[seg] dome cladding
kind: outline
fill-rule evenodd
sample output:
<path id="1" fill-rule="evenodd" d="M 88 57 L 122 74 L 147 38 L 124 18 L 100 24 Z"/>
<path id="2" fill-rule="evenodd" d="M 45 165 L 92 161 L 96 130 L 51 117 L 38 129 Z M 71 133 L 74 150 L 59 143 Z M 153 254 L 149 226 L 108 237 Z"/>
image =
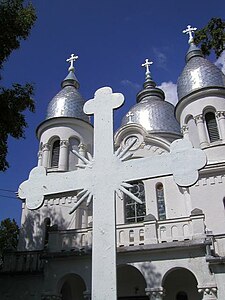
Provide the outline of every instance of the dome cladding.
<path id="1" fill-rule="evenodd" d="M 67 85 L 51 100 L 48 106 L 46 119 L 48 119 L 58 117 L 71 117 L 81 119 L 89 123 L 89 119 L 87 115 L 83 112 L 83 108 L 85 101 L 82 97 L 81 95 L 75 87 L 71 85 Z"/>
<path id="2" fill-rule="evenodd" d="M 186 55 L 191 57 L 187 61 L 187 63 L 183 70 L 183 71 L 178 79 L 177 85 L 178 99 L 180 100 L 191 93 L 200 89 L 208 87 L 225 87 L 225 76 L 221 70 L 209 61 L 201 56 L 195 55 L 191 56 L 190 52 Z"/>
<path id="3" fill-rule="evenodd" d="M 148 132 L 163 132 L 180 134 L 180 128 L 178 123 L 174 116 L 174 106 L 168 102 L 161 100 L 157 97 L 149 96 L 151 97 L 147 97 L 140 102 L 133 106 L 127 114 L 127 115 L 123 117 L 121 126 L 128 124 L 134 123 L 142 125 Z"/>

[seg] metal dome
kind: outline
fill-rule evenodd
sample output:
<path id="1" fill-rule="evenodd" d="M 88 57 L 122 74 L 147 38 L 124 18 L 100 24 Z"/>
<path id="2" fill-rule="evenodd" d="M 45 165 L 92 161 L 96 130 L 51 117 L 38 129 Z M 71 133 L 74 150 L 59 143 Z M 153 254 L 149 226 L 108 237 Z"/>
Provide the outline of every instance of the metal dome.
<path id="1" fill-rule="evenodd" d="M 74 68 L 69 68 L 69 73 L 63 81 L 61 85 L 62 89 L 50 102 L 47 109 L 47 113 L 46 120 L 49 119 L 59 117 L 68 117 L 77 118 L 87 122 L 89 122 L 88 116 L 83 112 L 83 108 L 85 101 L 81 95 L 78 90 L 79 86 L 79 83 L 74 73 L 73 73 Z"/>
<path id="2" fill-rule="evenodd" d="M 174 113 L 174 107 L 171 103 L 164 101 L 165 96 L 164 93 L 161 89 L 157 88 L 155 83 L 151 77 L 146 77 L 146 80 L 144 84 L 144 89 L 140 91 L 137 95 L 137 104 L 132 107 L 127 114 L 123 117 L 121 127 L 125 125 L 134 123 L 142 125 L 148 132 L 153 133 L 171 133 L 180 134 L 180 128 L 179 124 L 175 118 Z"/>
<path id="3" fill-rule="evenodd" d="M 186 96 L 193 92 L 203 88 L 210 87 L 225 87 L 225 76 L 221 70 L 209 61 L 203 57 L 200 49 L 196 47 L 192 42 L 186 56 L 186 65 L 183 70 L 183 71 L 178 79 L 177 85 L 178 99 L 179 101 Z"/>
<path id="4" fill-rule="evenodd" d="M 168 102 L 152 97 L 146 97 L 146 98 L 132 107 L 129 111 L 126 116 L 123 117 L 121 126 L 128 124 L 134 123 L 142 125 L 147 131 L 152 133 L 157 132 L 161 132 L 166 133 L 164 132 L 180 134 L 180 127 L 177 121 L 174 116 L 174 106 Z"/>

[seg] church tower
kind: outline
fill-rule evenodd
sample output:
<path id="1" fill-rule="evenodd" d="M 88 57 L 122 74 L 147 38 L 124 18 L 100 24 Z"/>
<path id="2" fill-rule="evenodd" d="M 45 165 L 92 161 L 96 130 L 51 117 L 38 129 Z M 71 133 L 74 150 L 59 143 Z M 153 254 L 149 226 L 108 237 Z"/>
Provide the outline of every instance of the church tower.
<path id="1" fill-rule="evenodd" d="M 186 64 L 177 82 L 178 102 L 175 112 L 177 120 L 180 122 L 184 137 L 190 139 L 194 147 L 204 149 L 205 152 L 209 161 L 218 161 L 223 160 L 225 148 L 225 76 L 221 70 L 208 60 L 204 58 L 201 51 L 194 43 L 192 32 L 197 28 L 193 28 L 189 25 L 187 30 L 183 32 L 189 34 L 189 42 L 190 46 L 186 56 Z"/>
<path id="2" fill-rule="evenodd" d="M 93 127 L 90 123 L 89 117 L 83 112 L 83 108 L 85 101 L 79 91 L 79 83 L 74 73 L 74 61 L 79 57 L 73 55 L 66 61 L 70 63 L 68 74 L 61 84 L 61 90 L 53 97 L 48 106 L 46 119 L 37 127 L 36 133 L 39 141 L 38 162 L 38 166 L 44 166 L 47 173 L 60 172 L 69 172 L 76 169 L 76 165 L 81 162 L 73 152 L 75 150 L 85 157 L 87 152 L 92 153 L 93 133 Z M 76 200 L 76 195 L 73 193 L 63 193 L 45 200 L 44 205 L 36 211 L 32 211 L 27 209 L 25 204 L 23 204 L 21 237 L 19 245 L 19 249 L 42 249 L 47 242 L 46 237 L 46 232 L 51 227 L 63 230 L 86 227 L 88 222 L 88 212 L 86 207 L 80 207 L 72 218 L 69 212 L 72 205 Z M 26 237 L 25 239 L 22 232 L 26 232 Z"/>

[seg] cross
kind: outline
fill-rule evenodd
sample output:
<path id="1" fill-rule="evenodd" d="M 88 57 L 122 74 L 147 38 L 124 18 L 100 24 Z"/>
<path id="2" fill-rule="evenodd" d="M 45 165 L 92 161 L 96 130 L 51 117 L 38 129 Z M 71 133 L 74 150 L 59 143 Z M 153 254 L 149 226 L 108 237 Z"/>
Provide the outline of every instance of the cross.
<path id="1" fill-rule="evenodd" d="M 78 58 L 78 56 L 76 56 L 73 54 L 71 54 L 70 58 L 69 58 L 65 61 L 70 63 L 70 67 L 69 67 L 68 71 L 74 71 L 74 63 Z"/>
<path id="2" fill-rule="evenodd" d="M 77 201 L 71 212 L 72 213 L 85 199 L 88 206 L 93 200 L 93 226 L 92 261 L 92 300 L 117 300 L 116 274 L 116 223 L 115 194 L 125 193 L 137 202 L 141 204 L 140 200 L 128 190 L 132 186 L 129 182 L 151 178 L 158 176 L 173 175 L 175 182 L 181 186 L 189 186 L 194 184 L 198 178 L 198 170 L 204 166 L 206 162 L 206 157 L 203 151 L 199 149 L 193 149 L 191 143 L 187 140 L 177 140 L 172 143 L 170 149 L 170 153 L 154 156 L 129 160 L 131 154 L 129 151 L 136 141 L 135 139 L 126 148 L 119 147 L 115 152 L 113 140 L 113 110 L 120 107 L 124 101 L 123 95 L 119 93 L 113 93 L 110 87 L 105 87 L 96 91 L 94 98 L 85 103 L 84 108 L 84 112 L 89 115 L 94 114 L 94 156 L 88 153 L 86 158 L 75 151 L 75 153 L 83 162 L 78 170 L 62 173 L 47 173 L 45 168 L 41 166 L 34 168 L 29 175 L 29 179 L 21 184 L 19 188 L 19 197 L 26 200 L 26 204 L 29 209 L 36 209 L 42 206 L 45 196 L 55 194 L 71 191 L 79 191 L 77 195 Z"/>
<path id="3" fill-rule="evenodd" d="M 189 38 L 188 42 L 189 44 L 193 42 L 194 40 L 192 33 L 193 33 L 198 29 L 195 27 L 191 27 L 191 25 L 189 25 L 186 27 L 188 28 L 182 31 L 185 35 L 185 33 L 189 35 Z"/>
<path id="4" fill-rule="evenodd" d="M 150 77 L 150 71 L 149 66 L 153 64 L 153 62 L 148 60 L 149 59 L 145 59 L 145 64 L 144 62 L 141 66 L 146 68 L 146 72 L 145 75 L 146 73 L 146 78 L 149 77 Z"/>
<path id="5" fill-rule="evenodd" d="M 132 118 L 134 115 L 130 110 L 126 115 L 126 116 L 128 119 L 128 123 L 131 123 L 132 122 Z"/>

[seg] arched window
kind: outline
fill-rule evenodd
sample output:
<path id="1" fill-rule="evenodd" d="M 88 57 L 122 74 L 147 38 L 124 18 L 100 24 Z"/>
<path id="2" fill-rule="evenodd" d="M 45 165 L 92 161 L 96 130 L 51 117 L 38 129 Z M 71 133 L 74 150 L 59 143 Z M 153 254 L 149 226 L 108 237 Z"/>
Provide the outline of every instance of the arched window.
<path id="1" fill-rule="evenodd" d="M 212 142 L 216 141 L 220 139 L 219 135 L 218 128 L 215 116 L 215 113 L 211 112 L 207 112 L 205 115 L 205 120 L 208 132 L 210 142 Z"/>
<path id="2" fill-rule="evenodd" d="M 224 210 L 225 208 L 225 198 L 224 196 L 223 200 Z"/>
<path id="3" fill-rule="evenodd" d="M 161 220 L 165 220 L 166 218 L 165 202 L 164 195 L 164 190 L 163 185 L 162 183 L 158 183 L 156 186 L 156 195 L 157 201 L 158 215 L 158 219 Z"/>
<path id="4" fill-rule="evenodd" d="M 55 140 L 52 146 L 51 161 L 51 165 L 49 165 L 53 168 L 59 167 L 58 166 L 59 160 L 60 144 L 60 140 L 56 140 L 56 142 Z"/>
<path id="5" fill-rule="evenodd" d="M 145 195 L 144 185 L 141 181 L 139 182 L 132 183 L 132 188 L 129 188 L 129 191 L 137 197 L 142 201 L 142 204 L 140 204 L 135 201 L 128 196 L 129 195 L 124 194 L 125 215 L 125 222 L 128 223 L 142 222 L 143 221 L 146 214 Z"/>

